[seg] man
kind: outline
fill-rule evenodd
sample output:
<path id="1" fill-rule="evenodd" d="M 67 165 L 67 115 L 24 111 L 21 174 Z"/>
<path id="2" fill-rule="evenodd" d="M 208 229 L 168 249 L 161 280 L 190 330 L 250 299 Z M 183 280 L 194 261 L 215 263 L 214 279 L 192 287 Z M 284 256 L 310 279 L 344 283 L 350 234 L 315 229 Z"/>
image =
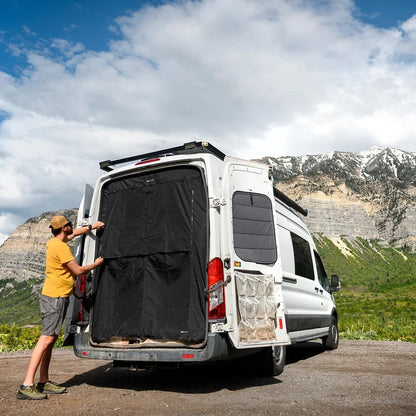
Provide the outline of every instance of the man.
<path id="1" fill-rule="evenodd" d="M 67 242 L 94 229 L 100 229 L 104 228 L 104 223 L 99 221 L 92 225 L 86 226 L 73 230 L 72 225 L 64 216 L 54 216 L 49 224 L 54 237 L 49 240 L 46 246 L 46 278 L 42 289 L 41 298 L 42 330 L 40 338 L 33 350 L 25 379 L 17 394 L 17 399 L 29 399 L 33 400 L 46 399 L 48 393 L 63 393 L 67 389 L 50 381 L 48 371 L 53 347 L 57 339 L 64 320 L 69 300 L 69 296 L 73 293 L 75 276 L 87 273 L 104 262 L 103 258 L 99 257 L 90 265 L 81 266 L 75 261 Z M 39 383 L 34 387 L 34 378 L 39 365 L 40 366 Z"/>

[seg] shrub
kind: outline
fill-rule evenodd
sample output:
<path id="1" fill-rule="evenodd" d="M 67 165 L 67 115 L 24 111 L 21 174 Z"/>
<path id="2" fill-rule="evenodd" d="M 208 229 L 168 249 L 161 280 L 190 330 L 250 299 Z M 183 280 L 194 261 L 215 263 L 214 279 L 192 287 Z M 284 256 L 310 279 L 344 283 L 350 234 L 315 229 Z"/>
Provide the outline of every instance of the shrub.
<path id="1" fill-rule="evenodd" d="M 41 326 L 32 326 L 20 327 L 15 325 L 1 324 L 0 327 L 0 352 L 26 350 L 33 349 L 37 342 L 41 334 Z M 62 331 L 54 347 L 62 347 L 63 343 L 63 335 Z"/>

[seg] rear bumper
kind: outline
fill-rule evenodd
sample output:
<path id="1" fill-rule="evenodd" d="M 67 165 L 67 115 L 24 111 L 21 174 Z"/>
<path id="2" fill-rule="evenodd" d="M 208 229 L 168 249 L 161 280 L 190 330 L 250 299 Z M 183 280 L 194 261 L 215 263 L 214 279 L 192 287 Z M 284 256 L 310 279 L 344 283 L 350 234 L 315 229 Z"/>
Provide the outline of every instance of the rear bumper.
<path id="1" fill-rule="evenodd" d="M 231 345 L 226 334 L 213 333 L 208 335 L 207 344 L 202 348 L 165 348 L 161 347 L 155 348 L 108 348 L 91 346 L 88 337 L 89 334 L 75 334 L 74 345 L 74 352 L 77 357 L 82 358 L 133 362 L 138 364 L 142 363 L 146 365 L 153 363 L 181 363 L 204 362 L 236 357 L 241 355 L 241 351 L 234 349 Z M 255 352 L 253 349 L 249 352 Z"/>

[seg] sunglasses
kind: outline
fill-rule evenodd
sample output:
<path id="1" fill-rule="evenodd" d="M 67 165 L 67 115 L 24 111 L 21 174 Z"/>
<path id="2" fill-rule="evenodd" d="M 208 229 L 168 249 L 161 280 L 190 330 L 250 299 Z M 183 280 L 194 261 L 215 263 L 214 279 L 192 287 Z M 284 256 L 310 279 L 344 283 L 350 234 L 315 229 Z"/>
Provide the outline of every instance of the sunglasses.
<path id="1" fill-rule="evenodd" d="M 72 222 L 69 222 L 65 224 L 64 227 L 70 226 L 71 228 L 72 226 Z"/>

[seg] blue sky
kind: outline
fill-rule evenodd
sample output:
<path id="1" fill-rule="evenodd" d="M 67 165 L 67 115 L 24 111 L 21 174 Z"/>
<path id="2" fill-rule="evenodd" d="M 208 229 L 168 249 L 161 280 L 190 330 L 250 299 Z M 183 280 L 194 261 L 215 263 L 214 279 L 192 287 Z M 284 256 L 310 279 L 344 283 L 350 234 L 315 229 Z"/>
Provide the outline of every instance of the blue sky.
<path id="1" fill-rule="evenodd" d="M 405 21 L 415 13 L 416 9 L 415 1 L 410 0 L 360 0 L 354 2 L 358 9 L 357 16 L 365 22 L 372 24 L 378 27 L 388 28 L 397 26 L 401 22 Z"/>
<path id="2" fill-rule="evenodd" d="M 167 2 L 155 0 L 120 0 L 116 1 L 90 0 L 42 0 L 38 2 L 31 0 L 0 0 L 0 29 L 3 44 L 0 48 L 0 70 L 16 74 L 17 68 L 23 68 L 25 64 L 24 60 L 13 56 L 7 48 L 7 42 L 13 41 L 18 42 L 23 39 L 35 42 L 40 38 L 46 41 L 55 38 L 63 38 L 75 42 L 80 42 L 88 49 L 97 51 L 106 50 L 109 40 L 118 38 L 114 25 L 114 19 L 133 10 L 149 5 L 157 6 Z M 387 28 L 397 26 L 398 23 L 406 20 L 416 12 L 416 6 L 413 0 L 360 0 L 354 2 L 357 8 L 355 15 L 364 22 L 380 27 Z"/>
<path id="3" fill-rule="evenodd" d="M 74 42 L 81 42 L 88 49 L 98 51 L 105 50 L 108 46 L 109 39 L 117 38 L 117 34 L 112 28 L 115 18 L 131 10 L 136 10 L 146 4 L 158 4 L 158 1 L 148 2 L 133 0 L 107 1 L 91 0 L 70 1 L 66 0 L 43 0 L 39 1 L 27 0 L 0 0 L 0 28 L 3 33 L 3 46 L 0 50 L 0 70 L 16 74 L 18 69 L 23 68 L 25 64 L 24 60 L 12 55 L 7 47 L 7 42 L 15 42 L 19 44 L 23 41 L 34 44 L 42 39 L 45 43 L 54 38 L 62 38 Z"/>
<path id="4" fill-rule="evenodd" d="M 45 211 L 77 207 L 85 181 L 93 184 L 99 172 L 98 161 L 128 156 L 199 139 L 209 140 L 226 153 L 246 158 L 323 153 L 333 151 L 362 151 L 375 145 L 415 152 L 416 68 L 416 5 L 415 1 L 337 0 L 213 0 L 150 1 L 128 0 L 109 1 L 89 0 L 70 1 L 64 0 L 0 0 L 0 243 L 22 222 Z"/>
<path id="5" fill-rule="evenodd" d="M 0 70 L 18 76 L 26 64 L 24 56 L 15 56 L 6 44 L 10 42 L 18 44 L 25 42 L 34 44 L 49 41 L 54 38 L 62 38 L 74 42 L 81 42 L 87 50 L 102 51 L 108 48 L 109 40 L 120 38 L 114 21 L 117 17 L 150 5 L 155 6 L 170 2 L 161 0 L 120 0 L 116 1 L 88 0 L 42 0 L 38 2 L 31 0 L 0 0 L 0 7 Z M 406 20 L 416 12 L 416 3 L 412 0 L 359 0 L 354 2 L 356 7 L 354 14 L 362 21 L 380 28 L 387 28 L 394 27 Z"/>

